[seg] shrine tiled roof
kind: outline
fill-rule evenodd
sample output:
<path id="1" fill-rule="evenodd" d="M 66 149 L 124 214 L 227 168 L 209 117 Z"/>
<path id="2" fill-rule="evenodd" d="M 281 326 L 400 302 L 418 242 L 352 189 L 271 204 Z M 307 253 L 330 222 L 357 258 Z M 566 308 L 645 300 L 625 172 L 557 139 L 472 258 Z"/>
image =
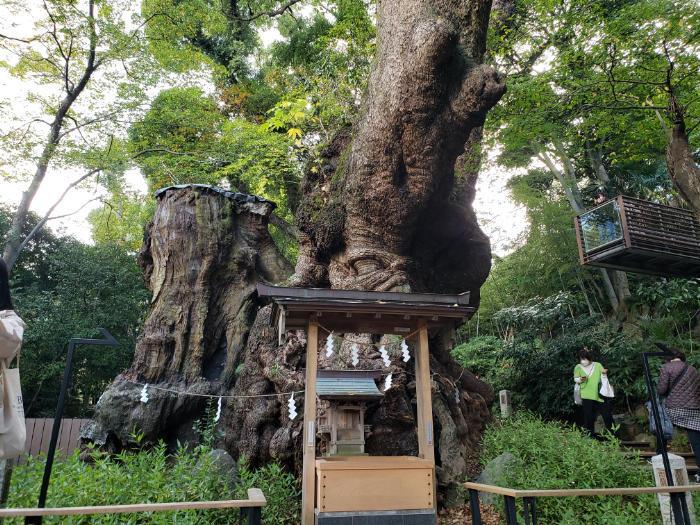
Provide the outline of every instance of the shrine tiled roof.
<path id="1" fill-rule="evenodd" d="M 371 399 L 383 397 L 383 394 L 378 390 L 375 379 L 381 376 L 381 372 L 377 371 L 347 370 L 320 370 L 316 382 L 316 393 L 320 398 L 331 399 Z"/>

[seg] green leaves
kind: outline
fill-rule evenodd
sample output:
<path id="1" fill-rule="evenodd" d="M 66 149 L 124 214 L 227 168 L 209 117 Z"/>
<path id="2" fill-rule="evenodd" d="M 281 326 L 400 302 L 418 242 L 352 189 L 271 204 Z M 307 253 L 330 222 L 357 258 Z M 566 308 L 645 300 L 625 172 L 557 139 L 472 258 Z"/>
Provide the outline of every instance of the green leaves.
<path id="1" fill-rule="evenodd" d="M 285 471 L 276 459 L 270 463 L 254 471 L 249 468 L 245 457 L 241 457 L 238 464 L 239 472 L 239 478 L 236 488 L 238 497 L 247 498 L 247 488 L 260 488 L 266 497 L 267 505 L 262 511 L 262 521 L 267 524 L 274 525 L 284 525 L 299 522 L 301 511 L 301 490 L 299 479 L 291 473 Z"/>
<path id="2" fill-rule="evenodd" d="M 65 346 L 72 337 L 96 337 L 96 327 L 105 327 L 121 344 L 115 347 L 76 347 L 71 385 L 68 392 L 66 417 L 81 417 L 88 414 L 108 383 L 130 364 L 136 340 L 150 299 L 133 256 L 115 246 L 87 246 L 68 237 L 56 237 L 47 230 L 42 232 L 27 246 L 11 274 L 11 289 L 16 309 L 28 326 L 24 335 L 21 376 L 27 417 L 52 416 L 55 410 L 61 376 L 65 365 Z M 0 234 L 9 230 L 11 212 L 0 208 Z M 37 223 L 38 217 L 32 216 L 25 229 L 30 229 Z"/>
<path id="3" fill-rule="evenodd" d="M 654 485 L 654 477 L 636 457 L 627 455 L 621 450 L 617 441 L 599 442 L 588 437 L 578 430 L 553 422 L 546 422 L 536 415 L 521 412 L 510 418 L 493 424 L 487 428 L 484 438 L 481 460 L 483 464 L 506 451 L 515 455 L 515 460 L 509 467 L 506 478 L 499 484 L 516 489 L 563 489 L 586 488 L 639 487 Z M 618 523 L 641 525 L 660 519 L 658 504 L 654 495 L 643 495 L 632 498 L 613 496 L 585 498 L 551 498 L 537 498 L 537 510 L 539 519 L 546 523 L 589 524 Z"/>
<path id="4" fill-rule="evenodd" d="M 79 451 L 54 464 L 47 503 L 50 507 L 195 501 L 222 500 L 231 499 L 235 489 L 231 480 L 225 479 L 208 453 L 212 449 L 203 447 L 190 451 L 183 445 L 173 454 L 169 454 L 165 443 L 161 441 L 152 448 L 135 451 L 124 451 L 114 456 L 98 451 L 91 452 L 91 462 L 80 461 Z M 175 523 L 210 525 L 239 523 L 239 509 L 228 510 L 160 512 L 133 514 L 108 514 L 79 517 L 51 517 L 43 519 L 47 523 L 88 523 L 93 524 L 149 523 L 163 525 Z M 36 498 L 43 473 L 45 457 L 30 459 L 29 464 L 14 468 L 8 504 L 14 507 L 30 507 L 36 504 Z"/>
<path id="5" fill-rule="evenodd" d="M 81 417 L 89 412 L 108 383 L 130 364 L 136 339 L 149 301 L 149 296 L 133 257 L 114 247 L 95 247 L 83 245 L 75 241 L 64 239 L 56 253 L 45 255 L 46 275 L 13 290 L 17 311 L 27 324 L 22 355 L 22 380 L 27 402 L 27 415 L 36 417 L 54 414 L 59 378 L 65 362 L 64 346 L 72 337 L 94 337 L 96 327 L 105 327 L 119 342 L 120 346 L 99 348 L 80 347 L 76 350 L 74 368 L 68 400 L 67 413 L 68 417 Z"/>

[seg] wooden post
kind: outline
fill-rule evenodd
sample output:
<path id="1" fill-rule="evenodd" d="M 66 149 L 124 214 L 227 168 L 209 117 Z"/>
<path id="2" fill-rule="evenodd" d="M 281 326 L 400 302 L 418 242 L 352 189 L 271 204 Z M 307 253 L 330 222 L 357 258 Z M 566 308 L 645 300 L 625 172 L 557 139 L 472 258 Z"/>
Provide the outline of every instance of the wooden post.
<path id="1" fill-rule="evenodd" d="M 305 389 L 304 420 L 303 465 L 302 502 L 302 525 L 314 525 L 315 496 L 315 464 L 316 456 L 315 452 L 316 432 L 316 388 L 318 348 L 318 323 L 316 317 L 312 316 L 309 320 L 307 332 L 306 372 Z"/>
<path id="2" fill-rule="evenodd" d="M 415 357 L 416 379 L 416 391 L 418 430 L 419 458 L 430 460 L 433 464 L 432 481 L 432 489 L 433 509 L 437 511 L 436 500 L 436 491 L 437 487 L 434 463 L 434 429 L 432 411 L 432 401 L 429 359 L 429 352 L 427 323 L 425 319 L 419 319 L 418 323 L 419 331 L 418 346 Z"/>
<path id="3" fill-rule="evenodd" d="M 429 359 L 428 336 L 427 322 L 423 319 L 419 319 L 419 339 L 415 357 L 416 363 L 416 390 L 418 429 L 419 457 L 434 461 L 434 432 L 432 412 L 431 383 L 430 378 Z"/>

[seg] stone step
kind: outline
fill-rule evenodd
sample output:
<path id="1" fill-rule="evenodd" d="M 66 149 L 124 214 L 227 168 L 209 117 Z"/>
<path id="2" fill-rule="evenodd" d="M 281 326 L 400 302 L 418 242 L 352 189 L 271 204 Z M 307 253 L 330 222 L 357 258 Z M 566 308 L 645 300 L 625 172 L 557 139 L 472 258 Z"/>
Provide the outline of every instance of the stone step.
<path id="1" fill-rule="evenodd" d="M 621 441 L 621 446 L 626 448 L 643 449 L 650 449 L 651 443 L 647 441 Z"/>

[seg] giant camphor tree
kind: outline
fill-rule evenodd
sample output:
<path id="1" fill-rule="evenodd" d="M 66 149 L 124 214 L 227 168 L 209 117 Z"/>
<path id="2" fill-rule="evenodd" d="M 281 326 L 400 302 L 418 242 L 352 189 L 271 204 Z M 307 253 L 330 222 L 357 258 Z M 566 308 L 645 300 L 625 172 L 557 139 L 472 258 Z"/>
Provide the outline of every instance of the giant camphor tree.
<path id="1" fill-rule="evenodd" d="M 481 130 L 486 114 L 506 90 L 503 81 L 492 68 L 482 64 L 491 5 L 490 0 L 382 0 L 377 3 L 377 53 L 359 116 L 352 129 L 341 129 L 322 149 L 318 159 L 310 163 L 302 183 L 302 198 L 296 213 L 300 250 L 292 285 L 369 290 L 471 292 L 475 306 L 490 267 L 490 244 L 479 228 L 471 208 L 478 168 Z M 154 302 L 131 369 L 113 383 L 98 406 L 95 428 L 85 434 L 97 440 L 129 442 L 128 429 L 139 423 L 148 438 L 186 436 L 193 418 L 201 414 L 202 398 L 178 397 L 161 390 L 153 404 L 139 405 L 137 393 L 143 382 L 198 393 L 269 397 L 232 399 L 225 403 L 222 416 L 226 449 L 246 455 L 253 466 L 277 457 L 294 467 L 301 441 L 301 422 L 287 418 L 284 398 L 274 394 L 302 389 L 304 334 L 291 335 L 281 349 L 269 324 L 269 307 L 260 310 L 252 327 L 250 284 L 259 278 L 274 282 L 285 270 L 271 272 L 253 257 L 235 257 L 235 266 L 224 265 L 219 273 L 214 268 L 227 260 L 236 223 L 248 224 L 242 254 L 270 242 L 264 230 L 251 224 L 266 224 L 271 210 L 267 205 L 230 205 L 225 196 L 191 188 L 169 191 L 161 197 L 139 258 L 154 293 Z M 431 333 L 438 480 L 444 485 L 454 484 L 474 455 L 484 425 L 490 418 L 493 390 L 449 358 L 454 333 Z M 381 404 L 366 415 L 374 431 L 367 441 L 368 452 L 379 455 L 416 454 L 417 446 L 412 400 L 415 386 L 405 365 L 396 365 L 394 387 Z M 380 368 L 379 355 L 362 355 L 362 366 Z M 170 237 L 181 246 L 181 256 L 167 248 Z M 164 304 L 163 297 L 182 302 L 179 306 Z M 191 219 L 178 219 L 177 206 Z M 197 232 L 187 240 L 188 224 Z M 198 256 L 206 267 L 195 264 Z"/>

